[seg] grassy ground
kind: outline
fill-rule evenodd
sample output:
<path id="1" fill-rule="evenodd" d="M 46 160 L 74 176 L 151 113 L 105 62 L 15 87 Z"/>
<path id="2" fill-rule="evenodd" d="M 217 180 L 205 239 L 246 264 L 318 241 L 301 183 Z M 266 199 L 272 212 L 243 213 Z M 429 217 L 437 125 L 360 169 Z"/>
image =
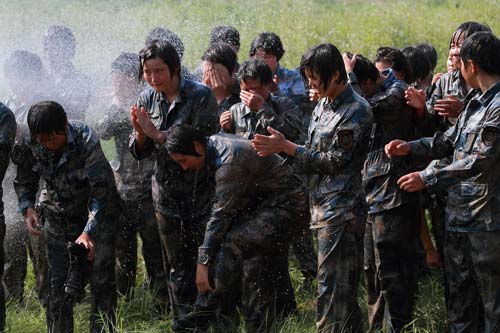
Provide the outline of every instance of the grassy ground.
<path id="1" fill-rule="evenodd" d="M 142 277 L 144 273 L 144 267 L 141 261 L 139 271 L 135 298 L 127 304 L 122 298 L 119 302 L 117 318 L 118 333 L 153 332 L 169 332 L 170 324 L 169 317 L 162 319 L 156 318 L 150 293 L 142 288 Z M 414 319 L 407 332 L 426 333 L 447 332 L 444 307 L 443 292 L 440 273 L 436 271 L 427 277 L 423 277 L 419 283 L 419 292 L 417 296 L 414 314 Z M 34 281 L 31 269 L 30 268 L 26 292 L 26 301 L 24 305 L 8 304 L 7 311 L 7 332 L 16 333 L 20 332 L 31 333 L 43 332 L 45 328 L 45 313 L 33 290 Z M 273 333 L 293 333 L 314 332 L 315 304 L 315 297 L 314 292 L 302 287 L 301 275 L 292 260 L 291 270 L 298 306 L 296 314 L 276 326 Z M 88 331 L 89 300 L 87 296 L 84 302 L 75 307 L 75 332 L 83 332 Z M 363 285 L 360 290 L 359 300 L 366 319 L 366 293 Z M 243 326 L 238 332 L 244 332 Z M 220 331 L 214 329 L 214 333 Z"/>
<path id="2" fill-rule="evenodd" d="M 313 44 L 328 41 L 338 46 L 341 51 L 353 51 L 372 58 L 378 47 L 384 45 L 400 47 L 424 41 L 433 43 L 439 52 L 438 70 L 444 70 L 449 39 L 453 31 L 461 22 L 473 20 L 488 24 L 496 32 L 500 32 L 500 2 L 496 0 L 400 0 L 280 0 L 237 1 L 233 0 L 145 0 L 141 1 L 127 0 L 102 1 L 94 0 L 21 0 L 13 1 L 1 0 L 0 18 L 0 66 L 11 51 L 17 48 L 40 52 L 43 32 L 50 24 L 65 24 L 73 29 L 79 44 L 75 61 L 82 71 L 90 75 L 96 84 L 96 93 L 100 94 L 108 82 L 110 62 L 123 51 L 138 52 L 147 32 L 155 26 L 166 26 L 179 34 L 185 45 L 184 64 L 192 70 L 197 66 L 203 50 L 207 47 L 210 28 L 218 24 L 234 25 L 241 32 L 242 44 L 239 58 L 245 60 L 252 37 L 263 31 L 274 31 L 282 38 L 286 52 L 282 62 L 286 67 L 297 67 L 304 51 Z M 446 332 L 443 296 L 439 272 L 421 281 L 415 310 L 415 320 L 410 330 L 417 332 Z M 169 321 L 155 319 L 148 292 L 138 288 L 136 298 L 129 304 L 120 302 L 118 313 L 119 332 L 169 332 Z M 33 276 L 29 275 L 26 304 L 22 306 L 9 304 L 7 323 L 10 332 L 44 332 L 44 312 L 33 293 Z M 277 328 L 277 332 L 312 332 L 314 328 L 314 294 L 301 288 L 300 277 L 293 265 L 292 271 L 299 307 L 297 314 Z M 88 331 L 88 304 L 76 306 L 75 317 L 76 332 Z M 0 97 L 7 94 L 6 84 L 0 79 Z M 362 288 L 359 301 L 364 305 L 366 296 Z M 91 110 L 97 116 L 101 110 Z"/>

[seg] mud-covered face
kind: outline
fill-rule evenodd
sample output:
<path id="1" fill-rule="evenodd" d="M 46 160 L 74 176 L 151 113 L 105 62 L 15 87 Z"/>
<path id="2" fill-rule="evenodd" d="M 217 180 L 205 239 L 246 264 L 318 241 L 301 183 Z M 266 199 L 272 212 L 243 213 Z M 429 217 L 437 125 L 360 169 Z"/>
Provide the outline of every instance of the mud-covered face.
<path id="1" fill-rule="evenodd" d="M 338 80 L 340 75 L 339 71 L 335 72 L 332 76 L 327 84 L 324 84 L 318 72 L 313 71 L 308 68 L 305 68 L 305 75 L 308 82 L 309 88 L 317 91 L 320 99 L 326 96 L 331 96 L 333 92 L 338 86 Z"/>
<path id="2" fill-rule="evenodd" d="M 455 70 L 460 70 L 461 65 L 460 56 L 460 50 L 462 45 L 464 41 L 464 36 L 463 32 L 459 31 L 457 31 L 454 35 L 452 40 L 450 44 L 449 55 L 452 65 Z"/>
<path id="3" fill-rule="evenodd" d="M 137 81 L 137 78 L 132 76 L 119 73 L 112 73 L 112 78 L 111 76 L 113 93 L 120 102 L 123 103 L 129 102 L 131 98 L 136 98 L 138 93 L 140 89 L 140 85 Z"/>
<path id="4" fill-rule="evenodd" d="M 143 68 L 143 78 L 155 91 L 160 92 L 164 92 L 169 90 L 173 84 L 174 75 L 171 75 L 168 65 L 160 58 L 153 58 L 145 61 Z"/>
<path id="5" fill-rule="evenodd" d="M 65 133 L 61 134 L 54 132 L 55 133 L 48 134 L 44 134 L 36 136 L 36 138 L 37 142 L 49 150 L 55 152 L 62 153 L 65 149 L 67 141 L 67 137 Z"/>
<path id="6" fill-rule="evenodd" d="M 265 61 L 268 66 L 269 66 L 273 74 L 276 73 L 279 64 L 276 56 L 271 54 L 266 53 L 264 49 L 260 48 L 255 51 L 255 55 L 254 58 L 260 59 Z"/>
<path id="7" fill-rule="evenodd" d="M 199 170 L 203 168 L 205 161 L 205 156 L 203 155 L 201 156 L 185 155 L 178 153 L 170 153 L 170 158 L 180 165 L 181 166 L 183 170 Z"/>

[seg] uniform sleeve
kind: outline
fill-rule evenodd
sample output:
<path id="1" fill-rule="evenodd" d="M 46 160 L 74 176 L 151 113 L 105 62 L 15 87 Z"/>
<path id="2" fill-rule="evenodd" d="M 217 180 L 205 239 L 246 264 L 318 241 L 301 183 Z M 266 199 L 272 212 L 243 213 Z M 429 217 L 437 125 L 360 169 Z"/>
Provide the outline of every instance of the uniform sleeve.
<path id="1" fill-rule="evenodd" d="M 115 106 L 111 106 L 105 113 L 104 117 L 96 124 L 95 129 L 98 134 L 102 140 L 110 140 L 115 134 L 118 126 L 123 117 L 120 113 L 120 109 Z"/>
<path id="2" fill-rule="evenodd" d="M 217 114 L 218 107 L 217 102 L 211 90 L 207 88 L 201 95 L 199 99 L 195 105 L 193 112 L 192 126 L 203 132 L 207 136 L 217 133 L 219 130 L 219 120 Z"/>
<path id="3" fill-rule="evenodd" d="M 87 139 L 86 144 L 86 153 L 84 171 L 89 183 L 91 189 L 88 207 L 89 214 L 87 223 L 84 229 L 85 232 L 92 236 L 97 224 L 103 222 L 106 213 L 106 209 L 115 196 L 115 188 L 113 174 L 96 137 L 91 134 Z"/>
<path id="4" fill-rule="evenodd" d="M 373 123 L 371 117 L 364 117 L 354 121 L 351 119 L 347 120 L 340 124 L 333 137 L 334 138 L 320 138 L 319 147 L 315 147 L 307 148 L 303 146 L 297 146 L 294 162 L 294 167 L 299 173 L 312 174 L 322 174 L 335 175 L 338 171 L 346 166 L 353 158 L 353 154 L 361 149 L 360 147 L 367 144 L 368 136 L 371 130 Z"/>
<path id="5" fill-rule="evenodd" d="M 148 137 L 146 138 L 144 146 L 142 150 L 137 150 L 137 144 L 135 132 L 135 128 L 130 137 L 129 146 L 129 150 L 136 160 L 141 160 L 149 156 L 154 153 L 156 149 L 154 141 Z M 145 106 L 145 109 L 148 104 L 143 94 L 141 94 L 136 104 L 140 108 L 141 106 Z"/>
<path id="6" fill-rule="evenodd" d="M 263 109 L 257 112 L 258 124 L 255 132 L 259 134 L 269 135 L 266 128 L 269 126 L 280 132 L 289 140 L 295 142 L 300 136 L 302 128 L 302 121 L 300 109 L 298 107 L 290 98 L 280 98 L 279 102 L 274 105 L 279 109 L 277 113 L 270 104 L 265 103 Z"/>
<path id="7" fill-rule="evenodd" d="M 409 142 L 411 149 L 411 157 L 417 161 L 422 160 L 436 159 L 440 159 L 449 157 L 453 155 L 454 147 L 454 143 L 458 130 L 457 125 L 449 129 L 445 132 L 437 132 L 433 137 L 425 138 Z"/>
<path id="8" fill-rule="evenodd" d="M 14 146 L 12 154 L 12 160 L 15 165 L 16 163 L 16 176 L 14 182 L 14 186 L 19 202 L 19 210 L 24 213 L 29 208 L 33 208 L 36 201 L 36 197 L 39 187 L 39 183 L 40 175 L 33 170 L 35 163 L 31 148 L 28 143 L 26 138 L 21 138 Z"/>
<path id="9" fill-rule="evenodd" d="M 493 168 L 498 168 L 498 162 L 500 155 L 500 108 L 498 108 L 488 120 L 483 124 L 478 133 L 479 137 L 472 149 L 471 153 L 459 159 L 455 159 L 452 163 L 445 167 L 437 168 L 434 164 L 430 164 L 427 168 L 419 173 L 426 187 L 433 192 L 439 191 L 458 183 L 475 175 L 499 171 L 489 171 Z"/>
<path id="10" fill-rule="evenodd" d="M 241 194 L 245 190 L 242 181 L 246 173 L 241 167 L 230 165 L 223 165 L 216 173 L 216 184 L 214 201 L 211 212 L 210 218 L 207 224 L 203 245 L 199 247 L 198 259 L 198 263 L 203 264 L 209 263 L 216 254 L 225 235 L 232 222 L 233 217 L 235 216 L 240 203 Z"/>

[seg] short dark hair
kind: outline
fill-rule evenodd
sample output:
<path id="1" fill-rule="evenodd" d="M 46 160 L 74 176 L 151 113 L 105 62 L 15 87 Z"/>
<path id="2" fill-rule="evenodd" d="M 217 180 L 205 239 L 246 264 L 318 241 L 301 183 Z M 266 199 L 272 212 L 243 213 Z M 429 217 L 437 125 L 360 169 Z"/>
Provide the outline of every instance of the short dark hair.
<path id="1" fill-rule="evenodd" d="M 170 72 L 170 76 L 175 75 L 181 76 L 180 72 L 181 70 L 180 58 L 174 47 L 169 43 L 165 41 L 161 40 L 153 40 L 145 45 L 145 46 L 139 53 L 140 62 L 139 73 L 139 80 L 141 80 L 143 74 L 144 64 L 147 60 L 159 58 L 168 66 Z"/>
<path id="2" fill-rule="evenodd" d="M 270 68 L 264 60 L 260 59 L 252 59 L 247 61 L 246 61 L 241 64 L 237 75 L 238 80 L 245 82 L 247 79 L 251 79 L 258 80 L 261 84 L 266 85 L 272 82 L 273 76 L 272 72 Z"/>
<path id="3" fill-rule="evenodd" d="M 145 45 L 155 40 L 158 40 L 166 42 L 172 45 L 178 54 L 179 58 L 182 59 L 184 52 L 184 46 L 182 41 L 180 37 L 174 32 L 166 28 L 162 27 L 156 27 L 150 31 L 147 35 L 145 41 Z"/>
<path id="4" fill-rule="evenodd" d="M 42 62 L 40 58 L 37 54 L 24 50 L 16 50 L 7 58 L 4 64 L 4 74 L 6 78 L 17 78 L 24 79 L 32 81 L 38 81 L 42 78 L 43 74 L 43 67 Z"/>
<path id="5" fill-rule="evenodd" d="M 223 42 L 219 42 L 211 45 L 204 53 L 201 59 L 203 61 L 207 61 L 218 64 L 222 64 L 225 68 L 226 67 L 230 74 L 233 73 L 236 66 L 237 60 L 237 56 L 233 49 L 227 44 Z"/>
<path id="6" fill-rule="evenodd" d="M 347 84 L 347 75 L 342 56 L 335 45 L 328 43 L 322 43 L 312 47 L 302 56 L 300 66 L 300 72 L 304 81 L 307 82 L 305 71 L 307 69 L 319 75 L 321 83 L 325 89 L 329 86 L 331 78 L 335 75 L 336 72 L 339 72 L 339 78 L 337 83 Z"/>
<path id="7" fill-rule="evenodd" d="M 249 54 L 250 57 L 254 57 L 258 49 L 263 49 L 266 54 L 270 54 L 276 56 L 278 62 L 283 56 L 285 51 L 283 45 L 279 36 L 272 32 L 263 32 L 258 35 L 251 43 Z"/>
<path id="8" fill-rule="evenodd" d="M 239 49 L 240 47 L 240 35 L 238 30 L 232 26 L 219 25 L 213 28 L 210 33 L 210 44 L 214 44 L 216 43 L 223 42 L 235 47 Z"/>
<path id="9" fill-rule="evenodd" d="M 53 25 L 48 28 L 45 33 L 43 39 L 43 48 L 46 50 L 50 48 L 56 48 L 62 53 L 69 59 L 73 58 L 75 54 L 76 50 L 76 40 L 70 28 L 62 25 Z"/>
<path id="10" fill-rule="evenodd" d="M 410 76 L 410 70 L 409 65 L 405 56 L 399 49 L 392 47 L 379 47 L 375 56 L 374 63 L 379 62 L 386 62 L 391 64 L 391 68 L 396 72 L 400 73 L 405 79 Z"/>
<path id="11" fill-rule="evenodd" d="M 122 74 L 131 77 L 136 77 L 139 71 L 140 65 L 139 55 L 134 53 L 129 53 L 123 52 L 112 62 L 111 67 L 111 73 L 117 73 Z"/>
<path id="12" fill-rule="evenodd" d="M 166 138 L 165 147 L 168 153 L 176 153 L 184 155 L 197 156 L 201 156 L 196 150 L 193 141 L 196 141 L 206 145 L 207 137 L 199 130 L 189 125 L 185 124 L 174 124 L 167 130 L 166 134 Z"/>
<path id="13" fill-rule="evenodd" d="M 472 21 L 468 21 L 463 23 L 459 25 L 455 31 L 454 31 L 450 40 L 450 45 L 455 41 L 459 39 L 463 36 L 464 40 L 476 32 L 484 31 L 488 32 L 492 32 L 489 26 L 481 23 Z"/>
<path id="14" fill-rule="evenodd" d="M 66 134 L 67 116 L 65 111 L 59 103 L 52 101 L 43 101 L 34 104 L 29 108 L 27 121 L 30 135 L 33 140 L 40 136 L 43 137 L 50 137 L 54 134 Z"/>
<path id="15" fill-rule="evenodd" d="M 380 76 L 379 72 L 375 66 L 370 60 L 365 57 L 361 55 L 357 54 L 356 57 L 356 61 L 353 70 L 354 73 L 359 82 L 369 80 L 375 83 Z M 348 53 L 348 57 L 352 59 L 353 55 L 354 54 Z"/>
<path id="16" fill-rule="evenodd" d="M 469 60 L 473 61 L 477 66 L 490 75 L 500 75 L 500 40 L 490 32 L 477 32 L 468 37 L 461 46 L 460 55 L 461 59 L 467 66 L 466 62 Z"/>
<path id="17" fill-rule="evenodd" d="M 408 83 L 412 83 L 416 81 L 424 79 L 430 74 L 431 70 L 430 64 L 424 54 L 418 49 L 412 46 L 406 46 L 401 51 L 405 56 L 409 64 L 410 70 L 411 75 L 404 80 Z"/>
<path id="18" fill-rule="evenodd" d="M 422 52 L 428 61 L 430 66 L 431 72 L 432 70 L 433 72 L 437 65 L 438 55 L 437 51 L 434 46 L 430 43 L 426 42 L 422 42 L 415 45 L 415 49 L 416 48 Z"/>

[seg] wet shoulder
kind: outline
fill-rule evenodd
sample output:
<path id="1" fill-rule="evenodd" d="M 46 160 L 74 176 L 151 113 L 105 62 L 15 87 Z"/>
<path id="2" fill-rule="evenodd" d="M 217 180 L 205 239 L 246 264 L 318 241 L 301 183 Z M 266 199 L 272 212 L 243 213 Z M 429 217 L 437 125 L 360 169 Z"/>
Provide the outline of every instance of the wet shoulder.
<path id="1" fill-rule="evenodd" d="M 209 137 L 209 144 L 215 156 L 216 165 L 219 167 L 224 164 L 237 164 L 242 163 L 251 155 L 258 156 L 251 146 L 251 141 L 233 134 L 225 133 L 218 133 Z"/>
<path id="2" fill-rule="evenodd" d="M 190 98 L 195 98 L 203 96 L 210 94 L 211 91 L 209 87 L 201 83 L 193 81 L 188 79 L 184 79 L 184 84 L 182 88 L 181 87 L 181 91 L 186 97 Z"/>
<path id="3" fill-rule="evenodd" d="M 70 121 L 69 126 L 68 124 L 70 134 L 75 143 L 82 148 L 92 149 L 99 144 L 99 138 L 97 134 L 94 129 L 87 124 L 83 122 L 79 121 Z"/>
<path id="4" fill-rule="evenodd" d="M 1 103 L 0 104 L 0 144 L 6 144 L 12 147 L 16 133 L 16 124 L 15 117 L 12 111 L 8 107 Z"/>

